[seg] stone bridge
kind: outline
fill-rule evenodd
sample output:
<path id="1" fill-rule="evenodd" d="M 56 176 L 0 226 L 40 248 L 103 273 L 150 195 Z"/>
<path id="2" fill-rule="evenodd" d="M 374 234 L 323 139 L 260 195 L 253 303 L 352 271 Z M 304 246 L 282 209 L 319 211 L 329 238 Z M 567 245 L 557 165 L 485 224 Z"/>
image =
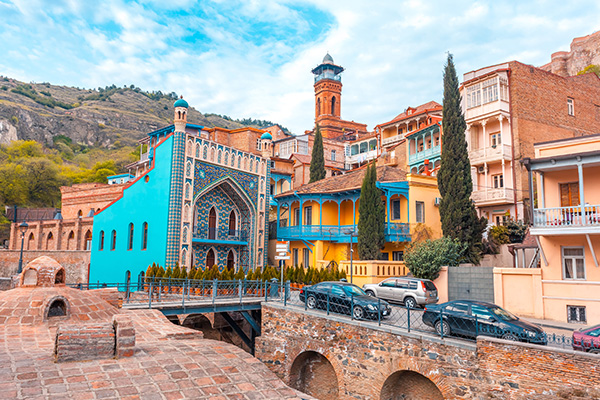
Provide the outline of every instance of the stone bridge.
<path id="1" fill-rule="evenodd" d="M 478 338 L 477 342 L 447 339 L 421 333 L 417 334 L 391 327 L 379 326 L 375 323 L 354 321 L 338 316 L 288 307 L 273 303 L 262 303 L 262 336 L 257 338 L 256 356 L 289 385 L 321 400 L 340 399 L 428 399 L 600 399 L 600 356 L 490 338 Z"/>

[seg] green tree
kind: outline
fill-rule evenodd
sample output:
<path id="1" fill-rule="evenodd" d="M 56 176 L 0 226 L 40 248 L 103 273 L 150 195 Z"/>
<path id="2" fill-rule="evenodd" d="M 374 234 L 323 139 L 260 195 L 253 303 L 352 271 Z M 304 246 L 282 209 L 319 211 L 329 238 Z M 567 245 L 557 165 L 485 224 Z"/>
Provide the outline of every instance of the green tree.
<path id="1" fill-rule="evenodd" d="M 584 68 L 582 71 L 578 72 L 577 76 L 578 75 L 581 75 L 587 73 L 595 73 L 600 79 L 600 65 L 592 64 Z"/>
<path id="2" fill-rule="evenodd" d="M 404 261 L 407 267 L 415 277 L 420 278 L 433 280 L 437 278 L 442 266 L 457 266 L 462 257 L 464 252 L 468 249 L 468 245 L 461 243 L 458 240 L 445 237 L 437 240 L 425 240 L 427 241 L 412 244 L 404 256 Z"/>
<path id="3" fill-rule="evenodd" d="M 21 159 L 19 162 L 25 170 L 24 181 L 27 193 L 29 204 L 39 207 L 50 206 L 55 206 L 59 204 L 61 196 L 60 187 L 69 183 L 63 177 L 59 175 L 59 169 L 53 162 L 46 158 L 35 157 Z"/>
<path id="4" fill-rule="evenodd" d="M 384 247 L 385 241 L 385 210 L 381 195 L 381 190 L 376 187 L 377 177 L 377 172 L 375 162 L 372 162 L 370 166 L 367 166 L 361 189 L 359 209 L 358 234 L 358 252 L 361 260 L 376 260 L 380 259 L 381 254 L 380 250 Z"/>
<path id="5" fill-rule="evenodd" d="M 324 179 L 326 175 L 325 167 L 324 154 L 323 141 L 322 136 L 319 125 L 316 125 L 315 136 L 311 157 L 310 170 L 310 178 L 309 183 L 315 182 Z"/>
<path id="6" fill-rule="evenodd" d="M 25 169 L 21 165 L 10 163 L 4 165 L 0 165 L 0 204 L 9 205 L 16 205 L 20 206 L 25 205 L 28 201 L 28 191 L 25 182 Z"/>
<path id="7" fill-rule="evenodd" d="M 442 198 L 439 210 L 444 236 L 454 239 L 467 244 L 468 248 L 464 255 L 466 261 L 475 264 L 479 262 L 482 245 L 482 234 L 487 222 L 484 218 L 480 220 L 477 216 L 474 205 L 470 198 L 472 191 L 471 166 L 469 162 L 465 137 L 466 124 L 462 113 L 458 79 L 455 68 L 452 55 L 448 53 L 448 57 L 444 72 L 443 125 L 441 164 L 437 179 L 440 193 Z"/>

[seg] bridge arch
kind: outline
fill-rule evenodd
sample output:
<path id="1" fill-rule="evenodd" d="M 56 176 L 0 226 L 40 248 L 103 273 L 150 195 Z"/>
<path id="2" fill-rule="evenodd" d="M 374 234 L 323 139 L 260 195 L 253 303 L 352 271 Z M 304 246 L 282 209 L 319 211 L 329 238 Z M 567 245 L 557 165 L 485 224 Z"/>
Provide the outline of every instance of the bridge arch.
<path id="1" fill-rule="evenodd" d="M 309 350 L 300 353 L 294 360 L 290 368 L 289 381 L 290 386 L 302 392 L 310 395 L 322 400 L 337 400 L 339 397 L 339 385 L 336 371 L 329 359 L 319 352 Z"/>
<path id="2" fill-rule="evenodd" d="M 401 370 L 393 373 L 386 379 L 381 390 L 380 400 L 394 400 L 398 399 L 415 400 L 445 400 L 442 392 L 432 380 L 417 372 L 410 370 Z"/>

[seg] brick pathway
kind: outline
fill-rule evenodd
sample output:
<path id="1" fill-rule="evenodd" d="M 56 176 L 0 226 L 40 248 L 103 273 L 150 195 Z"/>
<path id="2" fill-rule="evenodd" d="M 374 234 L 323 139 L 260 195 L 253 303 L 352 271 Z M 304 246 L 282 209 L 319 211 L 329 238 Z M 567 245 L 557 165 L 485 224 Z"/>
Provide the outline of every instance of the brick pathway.
<path id="1" fill-rule="evenodd" d="M 132 316 L 136 332 L 136 352 L 133 357 L 114 360 L 101 360 L 81 362 L 53 363 L 54 334 L 57 328 L 44 325 L 30 326 L 18 324 L 0 326 L 0 399 L 216 399 L 312 399 L 289 388 L 257 359 L 239 348 L 225 343 L 201 338 L 201 333 L 171 324 L 160 312 L 148 310 L 124 312 Z"/>

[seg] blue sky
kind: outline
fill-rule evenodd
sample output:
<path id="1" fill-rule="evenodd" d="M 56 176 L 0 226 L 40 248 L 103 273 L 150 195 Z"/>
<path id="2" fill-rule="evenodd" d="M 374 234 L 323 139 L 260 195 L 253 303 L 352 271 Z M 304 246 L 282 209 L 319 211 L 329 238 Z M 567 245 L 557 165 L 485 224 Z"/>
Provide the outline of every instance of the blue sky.
<path id="1" fill-rule="evenodd" d="M 500 62 L 515 60 L 538 66 L 548 63 L 552 52 L 568 49 L 572 39 L 600 30 L 600 1 L 495 1 L 439 0 L 374 1 L 354 0 L 268 1 L 202 0 L 105 0 L 0 0 L 0 74 L 22 80 L 83 87 L 134 84 L 146 90 L 174 91 L 183 95 L 198 111 L 226 114 L 234 118 L 252 117 L 271 120 L 287 127 L 297 134 L 312 128 L 314 121 L 314 95 L 311 71 L 329 50 L 336 63 L 346 68 L 343 77 L 342 118 L 367 123 L 369 128 L 391 119 L 407 107 L 442 98 L 442 70 L 448 50 L 453 53 L 459 74 Z"/>

